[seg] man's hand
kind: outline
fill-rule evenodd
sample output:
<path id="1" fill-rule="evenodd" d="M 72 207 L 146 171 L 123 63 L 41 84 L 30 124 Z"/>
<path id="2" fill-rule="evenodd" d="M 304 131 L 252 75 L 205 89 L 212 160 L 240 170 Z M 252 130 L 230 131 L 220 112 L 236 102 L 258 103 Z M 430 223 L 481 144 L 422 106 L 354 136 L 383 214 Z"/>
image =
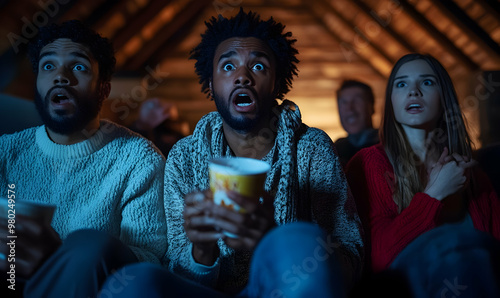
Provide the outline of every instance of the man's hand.
<path id="1" fill-rule="evenodd" d="M 50 225 L 41 224 L 40 222 L 32 218 L 20 215 L 16 215 L 15 234 L 9 234 L 6 222 L 2 222 L 0 230 L 0 239 L 8 239 L 7 236 L 17 235 L 17 238 L 9 238 L 15 241 L 15 247 L 13 250 L 14 254 L 11 254 L 11 250 L 9 246 L 5 245 L 0 245 L 0 251 L 6 258 L 0 260 L 0 270 L 5 272 L 8 271 L 10 264 L 15 264 L 16 276 L 25 279 L 29 279 L 43 263 L 61 244 L 61 240 L 59 236 Z M 9 262 L 9 258 L 15 258 L 15 262 Z"/>
<path id="2" fill-rule="evenodd" d="M 184 226 L 187 236 L 193 244 L 193 258 L 200 263 L 209 266 L 215 262 L 219 255 L 219 251 L 217 243 L 218 239 L 222 238 L 228 246 L 238 250 L 245 250 L 252 251 L 264 235 L 274 224 L 272 206 L 273 200 L 269 196 L 264 200 L 265 204 L 260 204 L 257 199 L 252 199 L 242 196 L 235 192 L 227 192 L 229 198 L 246 210 L 245 214 L 213 203 L 213 196 L 211 190 L 201 192 L 196 192 L 188 194 L 185 198 L 184 221 Z M 235 238 L 229 237 L 222 232 L 225 231 L 237 236 Z"/>
<path id="3" fill-rule="evenodd" d="M 253 251 L 259 242 L 263 237 L 275 224 L 274 219 L 273 198 L 266 194 L 263 204 L 260 204 L 258 199 L 247 198 L 233 191 L 227 192 L 229 198 L 247 211 L 244 213 L 240 213 L 230 210 L 238 215 L 237 220 L 231 225 L 223 229 L 226 231 L 236 235 L 236 238 L 229 237 L 225 237 L 224 240 L 227 245 L 237 250 L 242 250 Z"/>
<path id="4" fill-rule="evenodd" d="M 193 244 L 193 257 L 196 262 L 209 266 L 213 265 L 219 254 L 219 250 L 217 244 L 218 239 L 223 237 L 222 231 L 215 222 L 215 219 L 212 215 L 215 204 L 213 202 L 212 192 L 208 190 L 203 192 L 195 192 L 185 195 L 184 220 L 184 228 L 187 236 Z"/>

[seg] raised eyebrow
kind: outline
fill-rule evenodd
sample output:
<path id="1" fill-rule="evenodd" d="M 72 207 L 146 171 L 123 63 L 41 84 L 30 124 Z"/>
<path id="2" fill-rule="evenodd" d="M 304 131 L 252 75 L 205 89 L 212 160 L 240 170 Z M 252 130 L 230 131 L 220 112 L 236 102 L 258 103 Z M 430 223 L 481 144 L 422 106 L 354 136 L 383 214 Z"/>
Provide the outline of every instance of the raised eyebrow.
<path id="1" fill-rule="evenodd" d="M 419 76 L 424 78 L 429 77 L 436 79 L 437 81 L 437 77 L 435 75 L 431 74 L 424 74 Z"/>
<path id="2" fill-rule="evenodd" d="M 219 57 L 218 63 L 220 63 L 220 61 L 224 59 L 229 58 L 234 55 L 236 55 L 236 52 L 234 51 L 230 51 L 228 52 L 227 52 L 223 54 Z"/>
<path id="3" fill-rule="evenodd" d="M 264 52 L 260 51 L 254 51 L 250 53 L 252 54 L 251 55 L 258 58 L 267 58 L 265 59 L 270 60 L 270 58 L 268 54 Z"/>
<path id="4" fill-rule="evenodd" d="M 56 55 L 56 52 L 52 51 L 48 51 L 50 52 L 46 52 L 42 53 L 39 57 L 39 60 L 41 60 L 46 57 L 49 56 Z"/>
<path id="5" fill-rule="evenodd" d="M 400 76 L 395 78 L 394 80 L 403 79 L 404 78 L 408 78 L 408 76 L 406 75 L 404 76 Z"/>
<path id="6" fill-rule="evenodd" d="M 78 57 L 84 59 L 90 63 L 92 63 L 91 62 L 90 58 L 86 55 L 79 52 L 71 52 L 70 55 L 76 57 Z M 49 52 L 42 53 L 39 58 L 39 61 L 46 57 L 51 56 L 55 56 L 56 54 L 56 52 L 54 51 L 47 51 Z"/>

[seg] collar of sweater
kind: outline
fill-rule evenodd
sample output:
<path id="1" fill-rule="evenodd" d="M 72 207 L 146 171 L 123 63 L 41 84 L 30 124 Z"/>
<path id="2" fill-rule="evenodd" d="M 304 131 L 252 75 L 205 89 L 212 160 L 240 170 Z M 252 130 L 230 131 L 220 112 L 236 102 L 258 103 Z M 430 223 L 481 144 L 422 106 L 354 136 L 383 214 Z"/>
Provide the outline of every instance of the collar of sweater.
<path id="1" fill-rule="evenodd" d="M 49 137 L 44 124 L 36 129 L 35 141 L 43 153 L 51 157 L 56 158 L 64 159 L 81 158 L 87 156 L 97 151 L 106 145 L 112 137 L 111 131 L 116 127 L 110 122 L 105 120 L 101 120 L 99 130 L 91 137 L 87 140 L 70 145 L 66 145 L 58 144 L 52 141 Z"/>
<path id="2" fill-rule="evenodd" d="M 296 166 L 297 144 L 296 133 L 302 124 L 300 110 L 296 104 L 288 100 L 284 100 L 281 105 L 277 106 L 273 112 L 277 118 L 276 126 L 269 128 L 277 130 L 277 135 L 273 149 L 271 151 L 276 158 L 271 158 L 268 160 L 269 155 L 263 159 L 271 164 L 271 169 L 268 175 L 279 175 L 279 183 L 276 187 L 279 198 L 275 198 L 274 206 L 276 210 L 275 215 L 276 221 L 281 224 L 297 218 L 298 204 L 296 196 L 290 194 L 297 191 L 297 164 Z M 195 169 L 205 169 L 205 171 L 199 171 L 195 173 L 195 181 L 201 181 L 206 179 L 208 168 L 208 160 L 222 156 L 235 156 L 225 141 L 222 126 L 222 119 L 218 112 L 213 112 L 204 116 L 198 123 L 193 134 L 193 139 L 196 140 L 194 151 L 192 155 Z M 267 185 L 267 190 L 270 191 L 271 185 Z"/>

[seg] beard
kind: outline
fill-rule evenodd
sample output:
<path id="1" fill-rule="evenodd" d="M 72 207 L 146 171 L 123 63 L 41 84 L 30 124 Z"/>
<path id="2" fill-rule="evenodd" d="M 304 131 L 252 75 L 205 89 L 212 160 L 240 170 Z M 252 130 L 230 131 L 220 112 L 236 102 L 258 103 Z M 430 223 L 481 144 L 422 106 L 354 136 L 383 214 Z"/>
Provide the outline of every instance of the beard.
<path id="1" fill-rule="evenodd" d="M 94 96 L 86 98 L 80 98 L 71 88 L 63 86 L 57 86 L 49 89 L 44 99 L 36 89 L 35 91 L 35 105 L 45 126 L 57 134 L 68 135 L 78 131 L 82 131 L 92 119 L 96 118 L 100 110 L 102 103 L 102 99 L 99 93 Z M 49 95 L 54 88 L 61 88 L 66 90 L 71 95 L 75 102 L 76 108 L 74 113 L 70 115 L 65 115 L 65 111 L 55 111 L 55 115 L 51 115 L 49 111 L 49 107 L 51 100 Z"/>
<path id="2" fill-rule="evenodd" d="M 272 108 L 278 103 L 272 98 L 265 98 L 264 100 L 260 101 L 260 105 L 258 105 L 254 118 L 245 117 L 241 115 L 236 116 L 232 115 L 230 110 L 231 100 L 225 100 L 214 91 L 213 96 L 218 112 L 221 116 L 225 123 L 234 130 L 243 133 L 247 133 L 252 132 L 262 127 L 264 121 L 270 119 Z M 257 97 L 254 91 L 249 90 L 254 93 L 254 98 L 258 98 Z"/>

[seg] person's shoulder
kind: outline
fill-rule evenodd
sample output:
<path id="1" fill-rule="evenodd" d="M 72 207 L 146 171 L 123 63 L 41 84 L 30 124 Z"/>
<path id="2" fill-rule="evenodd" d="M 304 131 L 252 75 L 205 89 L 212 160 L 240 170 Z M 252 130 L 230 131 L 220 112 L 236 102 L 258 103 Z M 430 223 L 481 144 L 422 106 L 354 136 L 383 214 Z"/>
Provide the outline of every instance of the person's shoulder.
<path id="1" fill-rule="evenodd" d="M 380 143 L 364 148 L 360 149 L 350 160 L 346 168 L 348 168 L 353 164 L 375 164 L 373 163 L 382 164 L 387 164 L 388 160 L 383 145 Z"/>
<path id="2" fill-rule="evenodd" d="M 374 157 L 379 157 L 386 156 L 386 154 L 383 146 L 381 143 L 377 143 L 377 144 L 360 149 L 358 152 L 359 155 L 369 157 L 373 156 Z"/>
<path id="3" fill-rule="evenodd" d="M 171 151 L 178 152 L 187 153 L 192 151 L 196 145 L 196 141 L 200 141 L 192 135 L 189 135 L 182 138 L 174 144 L 174 145 L 171 150 Z"/>
<path id="4" fill-rule="evenodd" d="M 36 131 L 42 127 L 37 125 L 36 127 L 32 127 L 21 131 L 10 134 L 5 134 L 0 136 L 0 144 L 2 148 L 2 151 L 10 151 L 14 149 L 21 149 L 26 148 L 26 144 L 33 143 L 34 145 L 35 139 Z"/>
<path id="5" fill-rule="evenodd" d="M 336 146 L 341 145 L 348 143 L 349 143 L 348 139 L 345 137 L 341 137 L 343 138 L 339 138 L 334 142 Z"/>
<path id="6" fill-rule="evenodd" d="M 109 146 L 111 149 L 115 149 L 126 154 L 135 154 L 141 156 L 150 155 L 156 158 L 161 157 L 163 160 L 164 158 L 161 152 L 152 142 L 141 135 L 119 124 L 106 120 L 101 120 L 101 133 L 105 136 L 109 136 Z"/>
<path id="7" fill-rule="evenodd" d="M 333 143 L 332 139 L 330 138 L 326 132 L 318 128 L 308 126 L 304 124 L 298 129 L 299 135 L 300 133 L 299 141 L 303 143 L 306 143 L 312 145 L 319 145 L 317 146 L 326 145 L 331 146 Z"/>

